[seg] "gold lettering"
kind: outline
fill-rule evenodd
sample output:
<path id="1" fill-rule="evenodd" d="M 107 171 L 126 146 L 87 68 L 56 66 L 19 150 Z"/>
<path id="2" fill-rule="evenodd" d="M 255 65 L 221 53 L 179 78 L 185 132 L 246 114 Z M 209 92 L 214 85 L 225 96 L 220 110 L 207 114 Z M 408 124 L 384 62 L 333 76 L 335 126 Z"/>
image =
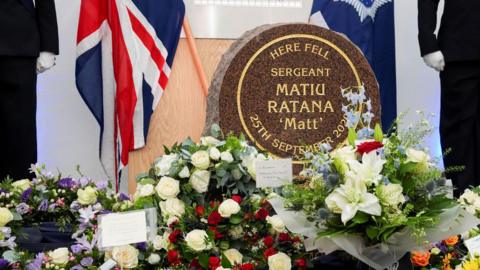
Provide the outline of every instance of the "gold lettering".
<path id="1" fill-rule="evenodd" d="M 268 112 L 270 113 L 275 112 L 275 113 L 279 112 L 277 110 L 277 102 L 275 101 L 270 100 L 272 101 L 268 101 Z"/>

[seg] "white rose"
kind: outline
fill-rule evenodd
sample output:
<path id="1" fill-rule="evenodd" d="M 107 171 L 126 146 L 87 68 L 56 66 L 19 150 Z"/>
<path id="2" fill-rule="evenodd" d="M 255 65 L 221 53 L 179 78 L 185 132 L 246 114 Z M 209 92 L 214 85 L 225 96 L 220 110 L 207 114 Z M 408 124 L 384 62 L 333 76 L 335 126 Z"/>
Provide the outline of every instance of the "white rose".
<path id="1" fill-rule="evenodd" d="M 148 263 L 152 265 L 158 264 L 159 263 L 161 259 L 159 255 L 155 253 L 152 253 L 148 258 Z"/>
<path id="2" fill-rule="evenodd" d="M 221 154 L 219 150 L 215 147 L 211 147 L 209 151 L 209 155 L 212 160 L 219 160 L 221 156 Z"/>
<path id="3" fill-rule="evenodd" d="M 465 189 L 464 193 L 461 195 L 458 201 L 463 204 L 467 204 L 472 205 L 476 202 L 480 200 L 480 196 L 476 193 L 472 191 L 469 189 Z"/>
<path id="4" fill-rule="evenodd" d="M 225 151 L 221 153 L 221 160 L 227 163 L 230 163 L 234 161 L 234 159 L 232 155 L 229 151 Z"/>
<path id="5" fill-rule="evenodd" d="M 163 249 L 167 251 L 168 250 L 169 242 L 169 238 L 168 240 L 169 234 L 170 233 L 166 232 L 162 235 L 164 236 L 158 235 L 156 235 L 153 241 L 153 246 L 155 250 L 161 250 Z"/>
<path id="6" fill-rule="evenodd" d="M 181 217 L 185 212 L 185 206 L 184 202 L 176 198 L 169 198 L 165 201 L 161 201 L 159 204 L 162 212 L 163 217 L 172 217 L 170 216 Z"/>
<path id="7" fill-rule="evenodd" d="M 114 247 L 112 250 L 112 259 L 116 261 L 117 263 L 121 268 L 130 269 L 137 267 L 138 263 L 138 259 L 139 251 L 135 248 L 134 247 L 129 245 L 125 245 L 125 246 Z"/>
<path id="8" fill-rule="evenodd" d="M 417 150 L 412 148 L 408 148 L 406 151 L 407 158 L 407 162 L 419 163 L 423 164 L 428 165 L 430 160 L 430 156 L 426 153 L 423 151 Z"/>
<path id="9" fill-rule="evenodd" d="M 31 187 L 32 184 L 31 184 L 30 180 L 26 179 L 22 179 L 24 180 L 19 180 L 14 182 L 11 184 L 14 189 L 22 192 L 26 190 Z"/>
<path id="10" fill-rule="evenodd" d="M 169 198 L 175 198 L 180 192 L 180 182 L 170 177 L 165 177 L 164 175 L 159 181 L 155 188 L 156 191 L 158 195 L 161 199 L 165 200 Z"/>
<path id="11" fill-rule="evenodd" d="M 269 270 L 289 270 L 292 268 L 291 259 L 289 256 L 284 253 L 280 252 L 276 254 L 269 257 L 268 258 L 268 262 Z"/>
<path id="12" fill-rule="evenodd" d="M 235 226 L 229 230 L 228 234 L 232 239 L 237 240 L 242 238 L 244 234 L 244 230 L 243 230 L 242 226 Z"/>
<path id="13" fill-rule="evenodd" d="M 211 172 L 204 170 L 197 170 L 193 172 L 193 173 L 190 177 L 190 185 L 191 183 L 193 189 L 197 191 L 199 193 L 203 193 L 207 192 L 210 181 Z"/>
<path id="14" fill-rule="evenodd" d="M 135 195 L 136 198 L 141 197 L 146 197 L 154 194 L 154 186 L 151 184 L 147 184 L 143 185 L 139 184 L 138 186 L 137 184 L 137 189 Z"/>
<path id="15" fill-rule="evenodd" d="M 0 209 L 0 227 L 3 227 L 11 221 L 13 220 L 13 215 L 9 209 L 2 207 Z"/>
<path id="16" fill-rule="evenodd" d="M 239 180 L 241 179 L 243 175 L 241 171 L 238 169 L 236 168 L 231 171 L 232 176 L 235 180 Z"/>
<path id="17" fill-rule="evenodd" d="M 221 266 L 218 267 L 214 270 L 231 270 L 231 268 L 224 268 Z"/>
<path id="18" fill-rule="evenodd" d="M 187 166 L 184 166 L 180 172 L 179 173 L 179 177 L 182 178 L 187 178 L 191 175 L 190 174 L 189 170 Z"/>
<path id="19" fill-rule="evenodd" d="M 267 220 L 267 224 L 268 222 L 276 232 L 284 232 L 285 230 L 285 225 L 281 218 L 277 215 L 273 215 L 275 216 L 268 216 L 266 220 Z"/>
<path id="20" fill-rule="evenodd" d="M 215 146 L 219 144 L 220 142 L 219 140 L 211 136 L 208 136 L 200 138 L 200 141 L 203 146 Z"/>
<path id="21" fill-rule="evenodd" d="M 225 257 L 229 260 L 232 265 L 237 265 L 242 264 L 243 259 L 243 255 L 236 249 L 232 249 L 229 249 L 224 252 Z"/>
<path id="22" fill-rule="evenodd" d="M 90 186 L 87 186 L 87 187 L 83 189 L 79 189 L 77 192 L 78 200 L 79 203 L 83 205 L 91 205 L 96 203 L 97 201 L 97 190 Z"/>
<path id="23" fill-rule="evenodd" d="M 48 252 L 48 255 L 51 259 L 54 264 L 59 265 L 64 265 L 68 263 L 69 259 L 69 252 L 68 248 L 59 248 L 57 249 L 53 250 L 55 251 Z"/>
<path id="24" fill-rule="evenodd" d="M 162 176 L 169 175 L 171 167 L 174 162 L 178 160 L 178 155 L 176 154 L 168 154 L 170 155 L 165 155 L 161 157 L 161 158 L 155 165 L 155 174 L 158 176 Z"/>
<path id="25" fill-rule="evenodd" d="M 331 152 L 331 155 L 332 159 L 340 165 L 342 172 L 340 173 L 344 173 L 347 172 L 349 168 L 348 166 L 348 162 L 355 160 L 356 160 L 356 153 L 355 149 L 351 146 L 346 146 L 335 150 Z"/>
<path id="26" fill-rule="evenodd" d="M 220 204 L 218 210 L 219 213 L 222 217 L 227 218 L 231 217 L 231 215 L 237 214 L 241 209 L 239 204 L 235 201 L 231 199 L 227 199 Z"/>
<path id="27" fill-rule="evenodd" d="M 192 249 L 196 251 L 201 251 L 206 250 L 211 248 L 211 246 L 208 242 L 208 237 L 207 233 L 203 230 L 198 230 L 198 229 L 190 232 L 186 235 L 185 240 L 188 246 Z"/>
<path id="28" fill-rule="evenodd" d="M 202 150 L 194 153 L 191 157 L 191 163 L 197 168 L 201 170 L 203 170 L 207 169 L 210 165 L 210 159 L 209 155 L 207 151 Z"/>
<path id="29" fill-rule="evenodd" d="M 403 190 L 402 186 L 399 184 L 390 184 L 386 185 L 379 185 L 377 188 L 377 196 L 382 204 L 394 207 L 396 207 L 400 204 L 401 204 L 405 202 L 405 198 L 403 194 L 402 195 Z"/>

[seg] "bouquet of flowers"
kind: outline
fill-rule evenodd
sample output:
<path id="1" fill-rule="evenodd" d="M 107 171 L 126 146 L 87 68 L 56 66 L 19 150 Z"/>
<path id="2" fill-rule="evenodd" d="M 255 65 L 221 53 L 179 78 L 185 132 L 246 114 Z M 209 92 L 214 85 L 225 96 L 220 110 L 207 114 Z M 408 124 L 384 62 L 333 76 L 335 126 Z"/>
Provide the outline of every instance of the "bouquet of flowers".
<path id="1" fill-rule="evenodd" d="M 190 140 L 165 150 L 165 154 L 154 163 L 148 174 L 139 177 L 137 191 L 134 197 L 134 203 L 137 208 L 159 206 L 159 232 L 153 244 L 155 254 L 160 258 L 154 265 L 176 269 L 218 269 L 232 268 L 237 269 L 290 269 L 295 266 L 302 270 L 309 265 L 301 237 L 289 233 L 280 219 L 274 212 L 262 193 L 256 189 L 255 178 L 255 161 L 268 159 L 268 156 L 258 152 L 255 148 L 248 145 L 244 138 L 229 135 L 226 140 L 219 140 L 214 137 L 203 137 L 197 145 Z"/>
<path id="2" fill-rule="evenodd" d="M 458 236 L 453 236 L 435 244 L 431 245 L 427 251 L 416 251 L 411 253 L 411 261 L 415 269 L 426 269 L 430 270 L 437 269 L 450 269 L 461 270 L 480 269 L 480 259 L 477 254 L 470 254 L 463 241 L 480 236 L 480 229 L 476 227 Z M 480 187 L 475 187 L 470 189 L 466 189 L 458 200 L 461 206 L 468 212 L 478 217 L 480 216 Z"/>
<path id="3" fill-rule="evenodd" d="M 307 166 L 301 174 L 308 184 L 287 186 L 283 188 L 284 206 L 291 211 L 302 213 L 316 232 L 317 242 L 314 246 L 328 253 L 336 249 L 342 249 L 373 267 L 379 269 L 388 267 L 397 261 L 408 251 L 424 240 L 439 241 L 441 236 L 432 235 L 433 229 L 450 227 L 464 214 L 455 201 L 448 195 L 451 191 L 446 185 L 446 180 L 442 178 L 442 173 L 436 166 L 421 144 L 424 138 L 432 129 L 426 120 L 422 119 L 406 130 L 398 130 L 396 124 L 388 137 L 384 135 L 378 125 L 369 132 L 357 133 L 352 127 L 349 131 L 348 144 L 333 150 L 328 146 L 323 146 L 319 153 L 306 153 Z M 448 233 L 455 234 L 474 226 L 467 218 L 463 224 Z M 285 214 L 282 218 L 293 221 L 284 210 L 278 210 Z"/>

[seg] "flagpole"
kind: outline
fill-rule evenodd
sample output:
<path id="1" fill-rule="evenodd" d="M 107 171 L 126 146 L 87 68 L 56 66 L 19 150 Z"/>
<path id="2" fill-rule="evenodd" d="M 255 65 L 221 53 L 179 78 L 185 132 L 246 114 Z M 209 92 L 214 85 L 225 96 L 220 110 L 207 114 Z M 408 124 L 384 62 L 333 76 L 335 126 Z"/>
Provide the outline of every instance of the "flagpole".
<path id="1" fill-rule="evenodd" d="M 208 96 L 208 84 L 204 70 L 196 47 L 194 38 L 192 34 L 189 22 L 187 17 L 185 16 L 183 24 L 183 27 L 188 45 L 190 50 L 195 67 L 196 70 L 199 77 L 202 89 L 203 92 L 205 96 Z"/>

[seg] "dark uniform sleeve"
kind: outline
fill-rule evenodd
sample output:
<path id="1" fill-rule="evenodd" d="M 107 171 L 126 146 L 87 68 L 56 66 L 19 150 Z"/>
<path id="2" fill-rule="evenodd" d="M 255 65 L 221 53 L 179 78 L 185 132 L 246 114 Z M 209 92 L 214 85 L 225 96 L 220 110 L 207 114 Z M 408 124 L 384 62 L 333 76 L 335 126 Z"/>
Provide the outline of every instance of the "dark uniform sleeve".
<path id="1" fill-rule="evenodd" d="M 59 45 L 58 30 L 56 13 L 54 0 L 36 0 L 36 4 L 37 22 L 39 30 L 40 36 L 40 51 L 45 51 L 57 54 L 59 53 Z"/>
<path id="2" fill-rule="evenodd" d="M 439 3 L 439 0 L 418 0 L 418 23 L 419 33 L 418 35 L 421 53 L 422 57 L 430 53 L 435 52 L 440 50 L 437 39 L 435 35 L 435 31 L 437 23 L 437 11 Z"/>

